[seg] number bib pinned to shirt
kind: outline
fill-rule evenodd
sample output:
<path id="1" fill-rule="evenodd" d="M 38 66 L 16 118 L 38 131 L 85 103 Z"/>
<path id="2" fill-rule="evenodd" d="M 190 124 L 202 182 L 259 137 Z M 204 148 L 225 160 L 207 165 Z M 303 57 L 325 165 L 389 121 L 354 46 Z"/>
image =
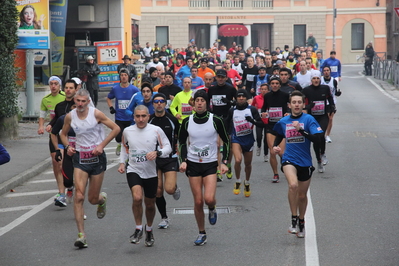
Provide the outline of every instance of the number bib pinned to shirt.
<path id="1" fill-rule="evenodd" d="M 314 115 L 324 115 L 325 113 L 325 102 L 323 101 L 313 101 L 314 105 L 314 106 L 311 110 L 311 114 Z"/>
<path id="2" fill-rule="evenodd" d="M 146 156 L 147 152 L 143 150 L 129 150 L 129 152 L 131 159 L 134 163 L 141 163 L 147 161 L 147 157 Z"/>
<path id="3" fill-rule="evenodd" d="M 182 103 L 181 109 L 182 111 L 182 115 L 191 115 L 192 113 L 192 106 L 186 103 Z"/>
<path id="4" fill-rule="evenodd" d="M 118 100 L 118 108 L 121 109 L 127 109 L 129 104 L 130 100 Z"/>
<path id="5" fill-rule="evenodd" d="M 246 119 L 242 120 L 242 117 L 234 117 L 234 127 L 236 132 L 236 136 L 243 136 L 251 134 L 252 130 L 251 127 L 251 123 L 249 123 Z"/>
<path id="6" fill-rule="evenodd" d="M 87 147 L 81 146 L 80 145 L 79 160 L 80 164 L 92 164 L 99 163 L 99 157 L 93 154 L 93 151 L 96 146 Z"/>
<path id="7" fill-rule="evenodd" d="M 297 131 L 295 127 L 291 124 L 287 124 L 286 127 L 286 133 L 285 131 L 286 139 L 287 143 L 301 143 L 305 142 L 305 138 L 302 134 Z M 303 129 L 304 128 L 304 124 L 302 123 L 300 123 L 300 125 Z"/>
<path id="8" fill-rule="evenodd" d="M 278 122 L 283 116 L 283 114 L 282 107 L 272 107 L 270 108 L 269 109 L 269 122 Z"/>
<path id="9" fill-rule="evenodd" d="M 222 98 L 226 98 L 226 95 L 212 95 L 212 100 L 213 106 L 224 106 L 228 104 L 226 102 L 225 104 L 222 100 Z"/>
<path id="10" fill-rule="evenodd" d="M 209 152 L 210 148 L 207 144 L 207 146 L 201 148 L 193 146 L 190 146 L 189 150 L 191 154 L 198 156 L 198 162 L 201 162 L 211 154 Z"/>

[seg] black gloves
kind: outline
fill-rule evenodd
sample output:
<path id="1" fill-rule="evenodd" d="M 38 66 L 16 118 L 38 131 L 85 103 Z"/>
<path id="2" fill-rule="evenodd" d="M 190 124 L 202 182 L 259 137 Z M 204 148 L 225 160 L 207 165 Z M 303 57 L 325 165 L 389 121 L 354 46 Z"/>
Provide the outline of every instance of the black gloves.
<path id="1" fill-rule="evenodd" d="M 253 123 L 251 124 L 255 124 L 256 121 L 250 116 L 246 116 L 245 118 L 247 121 Z"/>
<path id="2" fill-rule="evenodd" d="M 62 160 L 62 155 L 60 150 L 56 150 L 55 154 L 56 152 L 55 159 L 58 163 L 59 162 Z"/>
<path id="3" fill-rule="evenodd" d="M 110 108 L 109 106 L 110 112 L 111 114 L 115 114 L 116 112 L 116 111 L 112 105 Z"/>
<path id="4" fill-rule="evenodd" d="M 222 99 L 221 97 L 221 102 L 226 103 L 228 103 L 228 99 L 223 97 Z"/>
<path id="5" fill-rule="evenodd" d="M 333 114 L 336 110 L 336 109 L 335 105 L 331 105 L 330 108 L 330 114 Z"/>
<path id="6" fill-rule="evenodd" d="M 335 93 L 335 96 L 339 97 L 342 93 L 339 88 Z"/>

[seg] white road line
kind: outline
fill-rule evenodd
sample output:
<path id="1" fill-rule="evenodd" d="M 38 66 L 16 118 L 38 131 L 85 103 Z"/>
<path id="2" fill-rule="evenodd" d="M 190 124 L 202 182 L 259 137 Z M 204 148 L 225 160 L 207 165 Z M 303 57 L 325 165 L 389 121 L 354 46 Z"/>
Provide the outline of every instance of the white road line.
<path id="1" fill-rule="evenodd" d="M 376 83 L 370 78 L 367 78 L 376 88 L 386 96 L 398 103 L 399 103 L 399 100 L 388 93 Z"/>
<path id="2" fill-rule="evenodd" d="M 33 195 L 51 194 L 57 194 L 58 192 L 58 190 L 45 190 L 41 191 L 26 192 L 16 193 L 9 193 L 4 196 L 5 197 L 9 198 L 12 197 L 32 196 Z M 54 196 L 53 199 L 54 201 Z"/>
<path id="3" fill-rule="evenodd" d="M 47 174 L 45 175 L 49 174 L 53 174 L 53 173 L 52 169 L 51 171 L 47 171 L 42 174 Z"/>
<path id="4" fill-rule="evenodd" d="M 305 240 L 306 262 L 306 266 L 319 266 L 319 258 L 317 242 L 316 233 L 316 228 L 313 209 L 311 197 L 310 192 L 310 188 L 308 191 L 308 203 L 306 212 L 305 216 L 306 226 L 305 225 L 306 233 Z"/>
<path id="5" fill-rule="evenodd" d="M 41 211 L 50 205 L 54 203 L 54 199 L 52 196 L 51 198 L 39 205 L 38 205 L 28 212 L 24 214 L 4 227 L 0 228 L 0 237 L 6 233 L 10 231 L 24 222 L 37 213 Z"/>
<path id="6" fill-rule="evenodd" d="M 31 184 L 38 183 L 42 183 L 53 182 L 57 181 L 54 179 L 46 179 L 42 180 L 37 180 L 26 182 Z"/>
<path id="7" fill-rule="evenodd" d="M 38 205 L 31 205 L 27 206 L 24 206 L 12 207 L 0 209 L 0 213 L 8 212 L 19 211 L 30 210 L 37 206 Z"/>

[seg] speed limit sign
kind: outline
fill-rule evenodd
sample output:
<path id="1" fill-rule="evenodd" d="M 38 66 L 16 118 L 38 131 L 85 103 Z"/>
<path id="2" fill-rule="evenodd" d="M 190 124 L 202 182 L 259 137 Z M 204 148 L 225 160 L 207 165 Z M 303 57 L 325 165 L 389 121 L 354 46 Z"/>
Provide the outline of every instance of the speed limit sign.
<path id="1" fill-rule="evenodd" d="M 108 41 L 106 42 L 95 42 L 94 45 L 97 46 L 97 54 L 98 64 L 114 64 L 119 63 L 123 60 L 121 60 L 122 55 L 122 42 L 120 41 Z"/>

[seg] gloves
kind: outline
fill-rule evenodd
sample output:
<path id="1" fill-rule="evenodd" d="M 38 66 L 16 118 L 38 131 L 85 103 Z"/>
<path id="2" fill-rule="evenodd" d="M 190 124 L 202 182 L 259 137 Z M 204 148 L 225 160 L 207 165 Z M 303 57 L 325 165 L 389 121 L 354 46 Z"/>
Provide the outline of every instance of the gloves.
<path id="1" fill-rule="evenodd" d="M 60 162 L 62 159 L 62 155 L 60 150 L 56 150 L 55 160 L 58 162 Z"/>
<path id="2" fill-rule="evenodd" d="M 116 111 L 112 105 L 110 108 L 109 106 L 110 112 L 111 114 L 115 114 L 116 112 Z"/>
<path id="3" fill-rule="evenodd" d="M 247 121 L 253 123 L 251 124 L 255 124 L 255 120 L 250 116 L 246 116 L 245 118 Z"/>
<path id="4" fill-rule="evenodd" d="M 339 88 L 335 93 L 335 96 L 339 97 L 342 93 Z"/>
<path id="5" fill-rule="evenodd" d="M 221 98 L 221 101 L 224 103 L 228 103 L 228 102 L 227 98 Z"/>
<path id="6" fill-rule="evenodd" d="M 330 114 L 333 114 L 336 110 L 336 109 L 335 105 L 331 105 L 330 108 Z"/>

